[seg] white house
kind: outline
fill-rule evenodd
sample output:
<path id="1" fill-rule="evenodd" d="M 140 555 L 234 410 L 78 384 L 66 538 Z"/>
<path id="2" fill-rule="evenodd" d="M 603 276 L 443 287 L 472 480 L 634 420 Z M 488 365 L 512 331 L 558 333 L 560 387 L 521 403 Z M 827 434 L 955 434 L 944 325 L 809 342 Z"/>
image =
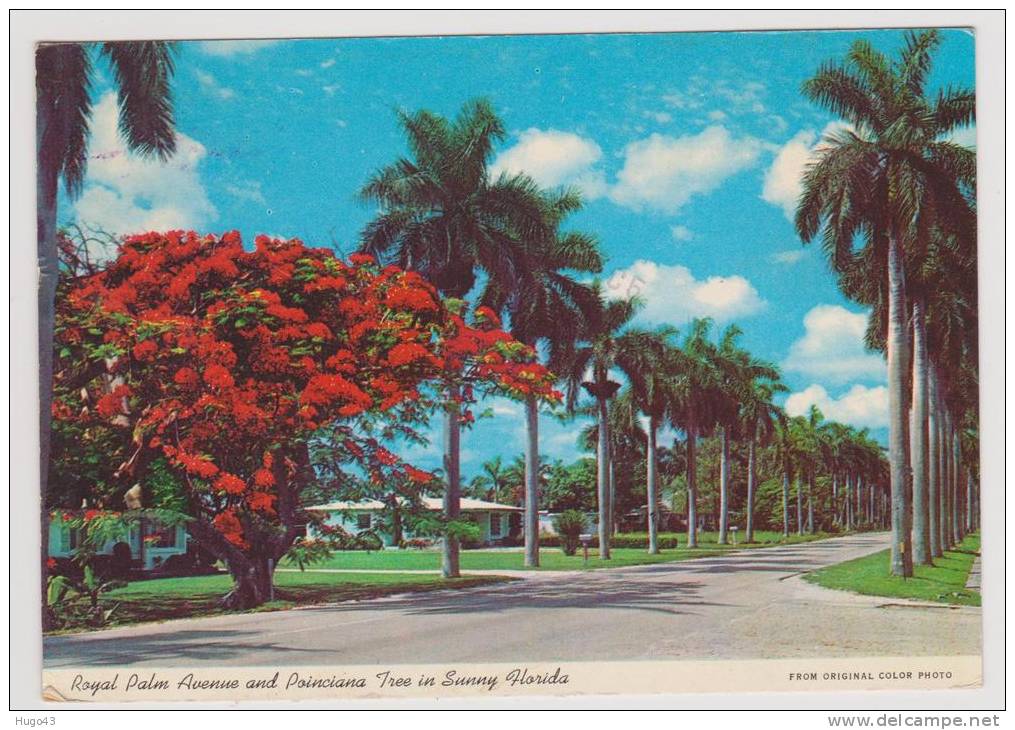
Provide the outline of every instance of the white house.
<path id="1" fill-rule="evenodd" d="M 379 517 L 385 506 L 383 502 L 376 500 L 367 500 L 358 502 L 336 502 L 309 507 L 309 511 L 326 512 L 325 524 L 336 526 L 353 535 L 373 529 L 387 547 L 394 544 L 393 536 L 380 528 Z M 522 508 L 471 498 L 461 498 L 460 507 L 463 517 L 471 518 L 479 527 L 481 545 L 497 545 L 508 536 L 510 514 L 523 512 Z M 443 499 L 424 496 L 421 501 L 426 510 L 438 512 L 443 511 Z M 404 530 L 404 538 L 412 538 L 411 531 Z M 310 535 L 315 533 L 312 525 L 307 528 Z"/>
<path id="2" fill-rule="evenodd" d="M 121 540 L 109 540 L 97 553 L 103 555 L 112 555 L 117 544 L 123 543 L 129 547 L 132 560 L 138 568 L 148 571 L 158 569 L 171 555 L 186 554 L 188 536 L 184 525 L 168 526 L 153 524 L 150 520 L 145 522 L 145 534 L 148 539 L 142 544 L 140 527 L 137 523 L 131 526 Z M 55 558 L 72 558 L 79 546 L 80 528 L 73 528 L 57 519 L 49 522 L 49 556 Z"/>

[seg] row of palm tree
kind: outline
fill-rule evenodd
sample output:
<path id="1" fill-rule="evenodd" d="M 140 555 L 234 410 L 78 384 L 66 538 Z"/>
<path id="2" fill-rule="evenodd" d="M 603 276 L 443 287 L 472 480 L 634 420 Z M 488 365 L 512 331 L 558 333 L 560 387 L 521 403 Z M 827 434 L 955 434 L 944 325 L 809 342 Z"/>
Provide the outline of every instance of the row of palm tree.
<path id="1" fill-rule="evenodd" d="M 412 154 L 378 171 L 361 190 L 362 197 L 379 205 L 379 213 L 363 232 L 361 250 L 426 275 L 446 297 L 462 297 L 478 286 L 480 302 L 501 313 L 518 339 L 537 348 L 566 384 L 567 408 L 574 413 L 583 392 L 594 402 L 600 557 L 609 560 L 612 525 L 611 407 L 645 419 L 650 550 L 658 550 L 656 523 L 658 492 L 655 445 L 660 427 L 671 425 L 687 437 L 688 546 L 697 546 L 696 440 L 715 431 L 722 441 L 719 542 L 727 542 L 731 445 L 747 442 L 753 463 L 755 447 L 783 432 L 786 494 L 793 474 L 812 490 L 820 451 L 836 453 L 816 423 L 784 418 L 773 400 L 784 388 L 775 367 L 756 359 L 739 346 L 740 329 L 731 325 L 713 342 L 709 320 L 694 320 L 680 343 L 672 327 L 648 331 L 630 326 L 640 304 L 639 300 L 607 300 L 598 284 L 581 280 L 602 270 L 603 260 L 593 236 L 561 230 L 566 218 L 582 206 L 575 190 L 545 191 L 524 174 L 490 176 L 489 165 L 496 143 L 505 137 L 503 125 L 486 101 L 471 102 L 453 121 L 427 111 L 400 114 Z M 808 171 L 797 224 L 804 240 L 811 240 L 820 230 L 845 292 L 873 307 L 872 332 L 898 312 L 889 286 L 877 287 L 875 277 L 864 276 L 885 252 L 897 250 L 898 212 L 888 228 L 862 218 L 874 188 L 854 189 L 852 178 L 833 175 L 851 161 L 887 189 L 901 163 L 889 162 L 854 130 L 829 140 L 820 162 Z M 535 398 L 526 401 L 525 473 L 525 564 L 538 566 L 539 416 Z M 461 491 L 459 459 L 460 417 L 450 391 L 445 426 L 446 518 L 456 519 Z M 899 526 L 898 506 L 906 497 L 898 482 L 908 470 L 908 448 L 900 450 L 899 429 L 893 427 L 891 445 L 893 526 Z M 806 88 L 814 99 L 829 99 L 846 72 L 829 65 Z M 938 237 L 931 247 L 937 263 L 961 256 L 961 236 Z M 839 499 L 839 477 L 843 476 L 842 495 L 860 495 L 864 485 L 850 470 L 833 470 L 834 498 Z M 870 343 L 888 350 L 890 376 L 898 381 L 898 347 L 888 337 Z M 457 543 L 447 537 L 443 569 L 446 576 L 457 575 Z M 935 303 L 933 324 L 951 315 L 961 321 L 968 311 Z M 862 505 L 843 498 L 841 521 L 849 525 Z M 920 158 L 927 196 L 940 187 L 923 168 L 941 160 Z M 753 464 L 748 471 L 748 503 L 753 502 L 756 485 Z M 802 532 L 803 490 L 797 486 L 797 527 Z M 895 418 L 901 385 L 893 380 L 890 389 Z M 959 332 L 934 327 L 934 336 L 958 338 Z M 855 252 L 852 239 L 867 235 L 868 246 Z M 914 40 L 906 53 L 921 53 L 930 47 Z M 840 202 L 847 193 L 858 197 L 847 211 Z M 968 343 L 947 341 L 955 351 L 966 353 Z M 808 523 L 813 530 L 813 498 L 808 498 Z M 953 403 L 961 392 L 952 387 L 944 403 Z M 950 230 L 935 216 L 936 230 Z M 849 116 L 856 129 L 871 131 Z M 880 178 L 870 169 L 888 169 Z M 833 107 L 846 115 L 848 104 Z M 753 538 L 752 516 L 746 532 Z M 788 507 L 783 523 L 788 533 Z"/>
<path id="2" fill-rule="evenodd" d="M 845 295 L 872 308 L 867 345 L 885 352 L 888 368 L 890 481 L 892 508 L 892 574 L 912 576 L 913 563 L 928 564 L 975 526 L 977 467 L 977 349 L 975 152 L 950 140 L 955 130 L 975 122 L 975 93 L 969 89 L 946 88 L 932 95 L 926 89 L 940 35 L 935 29 L 908 34 L 898 57 L 891 60 L 866 41 L 855 41 L 843 62 L 828 62 L 802 87 L 806 97 L 848 122 L 849 128 L 827 136 L 806 174 L 796 216 L 796 228 L 804 243 L 819 238 Z"/>

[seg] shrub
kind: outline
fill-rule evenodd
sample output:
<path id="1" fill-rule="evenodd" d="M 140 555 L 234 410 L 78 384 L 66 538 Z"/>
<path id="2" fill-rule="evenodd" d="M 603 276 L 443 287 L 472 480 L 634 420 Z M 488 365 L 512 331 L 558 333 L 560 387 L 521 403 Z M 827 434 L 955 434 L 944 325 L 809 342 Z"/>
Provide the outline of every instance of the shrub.
<path id="1" fill-rule="evenodd" d="M 565 555 L 571 556 L 576 553 L 579 543 L 579 535 L 583 533 L 587 526 L 585 515 L 577 510 L 566 510 L 554 518 L 553 524 L 555 532 L 560 536 L 562 549 Z"/>

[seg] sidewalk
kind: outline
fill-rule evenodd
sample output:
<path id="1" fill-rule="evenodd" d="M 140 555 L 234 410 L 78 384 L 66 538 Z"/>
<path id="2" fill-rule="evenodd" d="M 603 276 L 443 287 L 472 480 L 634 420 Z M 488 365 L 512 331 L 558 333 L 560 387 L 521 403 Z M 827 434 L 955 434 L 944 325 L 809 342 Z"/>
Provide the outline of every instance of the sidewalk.
<path id="1" fill-rule="evenodd" d="M 975 559 L 971 568 L 965 587 L 976 592 L 981 592 L 981 557 L 978 555 Z"/>

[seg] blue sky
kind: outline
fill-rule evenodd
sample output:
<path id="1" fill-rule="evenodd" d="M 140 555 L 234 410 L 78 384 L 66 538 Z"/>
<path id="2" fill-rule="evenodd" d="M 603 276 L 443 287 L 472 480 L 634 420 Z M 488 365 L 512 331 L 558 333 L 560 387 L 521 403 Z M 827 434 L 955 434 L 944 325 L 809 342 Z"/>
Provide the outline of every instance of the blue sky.
<path id="1" fill-rule="evenodd" d="M 281 42 L 197 42 L 180 44 L 174 88 L 180 144 L 178 154 L 165 164 L 126 155 L 115 131 L 115 101 L 108 91 L 109 72 L 99 65 L 88 180 L 78 202 L 64 201 L 62 220 L 89 223 L 119 235 L 148 229 L 191 228 L 212 233 L 237 228 L 249 242 L 258 232 L 297 238 L 349 252 L 374 211 L 354 197 L 368 174 L 406 152 L 394 109 L 426 109 L 453 116 L 469 98 L 488 97 L 504 121 L 510 135 L 496 153 L 494 170 L 526 171 L 546 186 L 578 185 L 585 193 L 586 207 L 569 225 L 596 234 L 608 258 L 604 281 L 615 295 L 636 291 L 647 301 L 639 323 L 684 325 L 692 316 L 712 316 L 720 326 L 736 321 L 744 331 L 743 345 L 780 366 L 792 391 L 785 405 L 793 413 L 816 403 L 828 417 L 871 428 L 877 438 L 885 437 L 884 367 L 879 356 L 862 351 L 865 313 L 840 295 L 819 250 L 803 247 L 789 222 L 801 172 L 823 133 L 841 123 L 801 97 L 799 85 L 827 59 L 840 58 L 859 36 L 890 53 L 903 41 L 899 31 L 868 31 L 354 39 Z M 479 424 L 464 438 L 463 465 L 467 477 L 494 453 L 512 457 L 522 450 L 520 408 L 498 400 L 495 417 Z M 974 85 L 974 38 L 963 30 L 946 30 L 929 86 Z M 577 426 L 543 420 L 543 448 L 552 458 L 575 458 Z M 438 466 L 440 443 L 435 437 L 431 447 L 406 454 L 423 467 Z M 957 136 L 962 143 L 975 143 L 975 129 Z"/>

